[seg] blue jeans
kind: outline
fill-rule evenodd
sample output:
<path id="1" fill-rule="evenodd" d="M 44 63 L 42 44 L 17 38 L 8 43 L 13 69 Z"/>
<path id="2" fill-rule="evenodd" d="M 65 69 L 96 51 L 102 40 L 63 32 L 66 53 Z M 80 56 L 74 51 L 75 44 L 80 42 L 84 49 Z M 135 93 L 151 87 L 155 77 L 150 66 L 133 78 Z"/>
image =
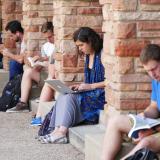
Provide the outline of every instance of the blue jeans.
<path id="1" fill-rule="evenodd" d="M 10 60 L 9 65 L 9 79 L 11 80 L 12 79 L 17 75 L 23 73 L 23 64 L 21 64 L 14 60 Z"/>

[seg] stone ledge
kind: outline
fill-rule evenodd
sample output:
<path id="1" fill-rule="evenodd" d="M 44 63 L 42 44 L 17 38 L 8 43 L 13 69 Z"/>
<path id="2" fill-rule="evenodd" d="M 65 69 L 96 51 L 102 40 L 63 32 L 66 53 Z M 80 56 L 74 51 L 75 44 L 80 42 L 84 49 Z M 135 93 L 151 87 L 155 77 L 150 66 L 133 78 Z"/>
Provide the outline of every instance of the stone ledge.
<path id="1" fill-rule="evenodd" d="M 70 128 L 69 131 L 69 137 L 70 143 L 74 146 L 80 151 L 83 153 L 85 152 L 85 136 L 88 134 L 96 134 L 104 132 L 104 130 L 98 125 L 82 125 L 84 126 L 79 126 Z"/>

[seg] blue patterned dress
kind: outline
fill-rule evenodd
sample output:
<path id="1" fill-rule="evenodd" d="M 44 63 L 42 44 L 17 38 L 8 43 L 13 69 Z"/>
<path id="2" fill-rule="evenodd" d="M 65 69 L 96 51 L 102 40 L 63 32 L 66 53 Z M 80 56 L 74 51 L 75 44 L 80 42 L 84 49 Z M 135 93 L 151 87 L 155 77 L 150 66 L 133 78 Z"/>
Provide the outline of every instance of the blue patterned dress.
<path id="1" fill-rule="evenodd" d="M 98 120 L 99 115 L 99 111 L 103 109 L 104 108 L 105 100 L 105 92 L 103 88 L 99 88 L 94 90 L 86 92 L 81 92 L 83 93 L 79 94 L 79 100 L 82 117 L 83 117 L 84 121 L 91 123 L 96 123 Z M 95 54 L 94 59 L 93 68 L 91 69 L 87 66 L 89 66 L 89 58 L 88 54 L 86 57 L 85 70 L 85 83 L 89 83 L 90 84 L 94 83 L 103 82 L 104 80 L 104 68 L 101 61 L 101 54 L 99 53 L 100 54 Z"/>
<path id="2" fill-rule="evenodd" d="M 40 129 L 38 133 L 38 135 L 42 136 L 51 133 L 54 129 L 56 127 L 60 126 L 64 126 L 67 128 L 74 126 L 80 123 L 94 124 L 98 122 L 99 115 L 99 111 L 103 109 L 104 108 L 105 98 L 105 92 L 103 88 L 99 88 L 91 91 L 86 92 L 82 92 L 78 94 L 70 94 L 60 95 L 57 100 L 56 103 L 51 110 L 46 116 Z M 94 59 L 93 65 L 92 69 L 89 69 L 89 58 L 88 54 L 86 57 L 85 70 L 85 83 L 89 83 L 90 84 L 94 83 L 103 82 L 104 80 L 104 68 L 101 62 L 101 54 L 95 54 Z"/>

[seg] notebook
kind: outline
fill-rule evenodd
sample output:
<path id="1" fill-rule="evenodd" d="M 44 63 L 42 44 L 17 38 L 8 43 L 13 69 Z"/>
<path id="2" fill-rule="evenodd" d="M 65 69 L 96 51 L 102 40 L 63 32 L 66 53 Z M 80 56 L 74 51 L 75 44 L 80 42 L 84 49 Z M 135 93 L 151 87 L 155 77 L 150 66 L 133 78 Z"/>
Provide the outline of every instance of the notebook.
<path id="1" fill-rule="evenodd" d="M 92 90 L 93 89 L 85 90 L 73 90 L 71 89 L 59 80 L 55 79 L 48 79 L 44 81 L 48 84 L 54 89 L 59 92 L 63 94 L 67 94 L 72 93 L 72 94 L 77 93 L 84 92 Z"/>

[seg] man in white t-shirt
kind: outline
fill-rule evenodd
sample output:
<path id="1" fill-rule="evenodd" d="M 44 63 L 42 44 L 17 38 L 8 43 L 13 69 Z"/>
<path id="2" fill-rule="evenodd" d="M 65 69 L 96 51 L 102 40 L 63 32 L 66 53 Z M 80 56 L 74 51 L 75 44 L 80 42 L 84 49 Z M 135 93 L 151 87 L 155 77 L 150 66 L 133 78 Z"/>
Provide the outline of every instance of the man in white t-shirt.
<path id="1" fill-rule="evenodd" d="M 26 66 L 24 71 L 21 84 L 21 96 L 20 101 L 15 107 L 8 110 L 6 111 L 9 112 L 21 112 L 28 111 L 29 109 L 28 103 L 29 95 L 30 92 L 32 87 L 32 82 L 40 83 L 42 81 L 47 77 L 47 73 L 45 77 L 44 76 L 46 72 L 43 72 L 44 71 L 48 70 L 52 70 L 53 71 L 49 73 L 49 77 L 55 78 L 54 77 L 54 68 L 53 64 L 51 69 L 50 68 L 50 63 L 54 62 L 53 58 L 53 54 L 55 53 L 54 38 L 53 30 L 53 26 L 52 22 L 46 22 L 46 23 L 42 25 L 41 31 L 43 35 L 47 40 L 49 42 L 47 42 L 42 46 L 41 50 L 41 54 L 36 56 L 32 57 L 32 61 L 36 63 L 37 62 L 41 62 L 41 64 L 43 63 L 43 65 L 36 65 L 32 67 L 30 66 L 31 67 Z M 40 75 L 43 75 L 44 79 L 42 80 L 42 76 Z M 44 73 L 42 74 L 41 74 L 42 72 Z"/>

